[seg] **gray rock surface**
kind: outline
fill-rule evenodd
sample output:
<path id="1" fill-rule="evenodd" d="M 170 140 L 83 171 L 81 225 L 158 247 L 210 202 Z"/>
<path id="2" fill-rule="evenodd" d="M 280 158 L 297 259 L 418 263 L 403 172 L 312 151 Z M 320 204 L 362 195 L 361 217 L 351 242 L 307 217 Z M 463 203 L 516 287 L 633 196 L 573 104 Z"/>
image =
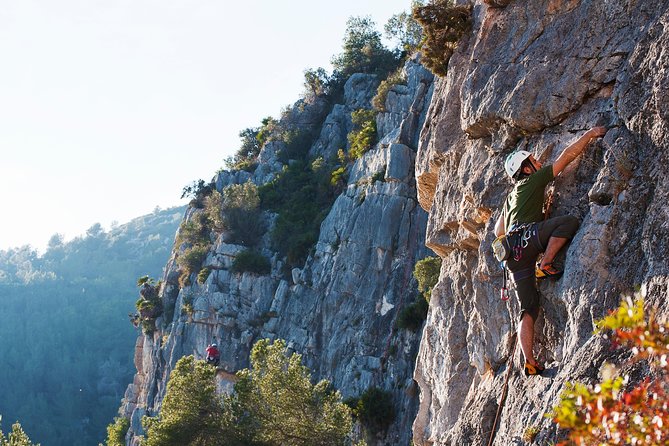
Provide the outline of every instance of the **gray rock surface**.
<path id="1" fill-rule="evenodd" d="M 282 259 L 270 249 L 269 237 L 265 237 L 260 250 L 272 263 L 271 273 L 263 276 L 250 273 L 233 273 L 230 268 L 235 257 L 244 247 L 225 243 L 219 234 L 203 265 L 213 270 L 203 285 L 192 279 L 192 285 L 180 288 L 177 280 L 179 273 L 174 259 L 179 253 L 175 251 L 165 273 L 166 286 L 161 294 L 165 307 L 175 306 L 174 316 L 151 336 L 140 336 L 136 350 L 137 375 L 126 393 L 121 413 L 133 421 L 127 443 L 137 446 L 141 415 L 155 415 L 160 409 L 170 371 L 182 356 L 192 354 L 203 359 L 205 347 L 215 338 L 221 348 L 219 389 L 230 392 L 236 371 L 249 366 L 249 351 L 260 338 L 285 339 L 290 349 L 300 353 L 316 379 L 328 378 L 345 397 L 358 396 L 373 385 L 392 392 L 397 411 L 397 420 L 384 435 L 372 440 L 371 445 L 407 444 L 411 437 L 410 427 L 417 411 L 418 397 L 412 377 L 420 334 L 395 328 L 395 321 L 400 311 L 412 302 L 417 291 L 412 273 L 415 262 L 429 254 L 424 242 L 427 214 L 417 203 L 414 170 L 415 152 L 398 139 L 406 120 L 397 120 L 397 129 L 356 163 L 346 189 L 336 200 L 322 224 L 318 242 L 303 266 L 286 272 Z M 337 147 L 348 131 L 351 110 L 369 106 L 379 81 L 370 75 L 353 75 L 346 84 L 344 104 L 334 106 L 320 132 L 322 147 Z M 260 184 L 278 172 L 276 152 L 282 148 L 268 143 L 261 151 L 261 163 L 252 176 L 234 172 L 220 172 L 216 180 L 217 188 L 222 189 L 228 184 L 250 180 Z M 416 131 L 410 138 L 417 139 L 417 117 L 412 108 L 427 109 L 427 97 L 423 88 L 420 98 L 398 97 L 387 104 L 396 115 L 404 114 Z M 193 310 L 190 315 L 181 311 L 184 302 L 190 302 Z M 325 156 L 328 149 L 318 149 L 312 156 Z M 372 182 L 370 177 L 382 170 L 382 175 Z M 424 70 L 414 63 L 409 70 Z M 342 122 L 341 128 L 330 124 Z"/>
<path id="2" fill-rule="evenodd" d="M 667 314 L 667 275 L 666 248 L 669 241 L 667 176 L 659 173 L 667 164 L 669 56 L 668 1 L 634 1 L 590 2 L 545 0 L 534 2 L 474 2 L 474 25 L 449 62 L 449 75 L 437 82 L 426 122 L 422 129 L 416 163 L 420 204 L 429 212 L 426 243 L 444 259 L 440 280 L 433 292 L 414 377 L 421 389 L 421 404 L 414 426 L 414 442 L 419 445 L 487 445 L 509 367 L 509 393 L 497 424 L 495 445 L 521 445 L 523 433 L 530 427 L 541 428 L 533 444 L 550 444 L 558 439 L 557 427 L 545 415 L 555 404 L 566 380 L 594 381 L 603 362 L 613 354 L 603 338 L 593 336 L 593 322 L 618 304 L 620 296 L 640 283 L 648 301 Z M 581 220 L 581 227 L 563 259 L 565 274 L 561 281 L 541 283 L 543 309 L 536 327 L 536 352 L 549 368 L 548 377 L 527 379 L 522 375 L 522 356 L 512 341 L 519 307 L 514 298 L 500 302 L 501 271 L 490 254 L 494 222 L 510 185 L 503 173 L 503 159 L 513 148 L 528 148 L 547 162 L 554 161 L 559 151 L 594 125 L 607 125 L 611 130 L 555 181 L 552 215 L 572 214 Z"/>

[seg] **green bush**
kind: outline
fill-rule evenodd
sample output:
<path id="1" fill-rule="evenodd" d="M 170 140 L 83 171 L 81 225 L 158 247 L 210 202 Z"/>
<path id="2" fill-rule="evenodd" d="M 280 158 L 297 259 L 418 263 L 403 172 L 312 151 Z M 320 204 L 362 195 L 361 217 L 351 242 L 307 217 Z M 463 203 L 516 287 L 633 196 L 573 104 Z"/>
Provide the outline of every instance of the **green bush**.
<path id="1" fill-rule="evenodd" d="M 312 245 L 318 238 L 321 223 L 329 211 L 337 195 L 336 188 L 330 184 L 330 177 L 322 172 L 329 170 L 328 166 L 298 161 L 284 167 L 283 172 L 270 183 L 266 184 L 259 188 L 261 207 L 278 214 L 271 236 L 273 247 L 283 256 L 290 254 L 288 261 L 291 267 L 298 266 L 304 262 Z"/>
<path id="2" fill-rule="evenodd" d="M 226 438 L 226 444 L 240 446 L 247 443 L 236 441 L 234 425 L 226 414 L 227 406 L 216 393 L 216 369 L 202 361 L 196 361 L 193 356 L 186 356 L 179 360 L 170 375 L 160 413 L 157 417 L 143 417 L 142 422 L 147 434 L 141 445 L 148 446 L 196 445 L 220 444 L 221 438 Z"/>
<path id="3" fill-rule="evenodd" d="M 195 245 L 184 250 L 177 258 L 177 263 L 184 272 L 189 275 L 195 272 L 199 272 L 209 250 L 209 245 Z"/>
<path id="4" fill-rule="evenodd" d="M 374 434 L 384 432 L 392 423 L 395 419 L 396 415 L 391 393 L 376 387 L 369 387 L 358 399 L 347 399 L 346 404 L 353 408 L 353 413 L 367 430 Z"/>
<path id="5" fill-rule="evenodd" d="M 183 297 L 183 301 L 181 311 L 184 315 L 185 314 L 192 316 L 194 313 L 194 309 L 193 305 L 194 297 L 192 293 L 186 293 Z"/>
<path id="6" fill-rule="evenodd" d="M 353 160 L 360 158 L 366 152 L 371 149 L 376 140 L 377 135 L 376 122 L 376 111 L 372 110 L 359 109 L 351 113 L 354 129 L 348 134 L 348 141 L 350 146 L 349 151 L 349 157 Z"/>
<path id="7" fill-rule="evenodd" d="M 377 89 L 377 93 L 372 100 L 372 104 L 375 110 L 382 112 L 386 111 L 385 103 L 390 90 L 393 86 L 406 83 L 406 77 L 404 74 L 403 67 L 398 67 L 398 69 L 388 76 L 388 78 L 382 81 Z"/>
<path id="8" fill-rule="evenodd" d="M 210 243 L 211 221 L 207 211 L 196 211 L 189 220 L 182 222 L 178 231 L 176 243 L 178 245 L 186 243 L 192 245 L 200 244 L 205 245 Z M 212 202 L 216 199 L 214 198 Z"/>
<path id="9" fill-rule="evenodd" d="M 413 273 L 414 276 L 418 282 L 418 288 L 428 302 L 430 300 L 432 289 L 437 283 L 439 279 L 441 264 L 442 262 L 440 257 L 426 257 L 416 263 Z"/>
<path id="10" fill-rule="evenodd" d="M 448 62 L 459 41 L 465 33 L 471 29 L 472 15 L 470 5 L 455 6 L 452 0 L 434 0 L 431 4 L 414 8 L 413 13 L 414 18 L 422 25 L 424 33 L 421 49 L 422 57 L 421 62 L 434 73 L 441 76 L 446 76 Z"/>
<path id="11" fill-rule="evenodd" d="M 271 265 L 268 259 L 257 251 L 249 250 L 241 251 L 235 258 L 231 270 L 237 273 L 250 272 L 261 275 L 268 275 L 271 271 Z"/>
<path id="12" fill-rule="evenodd" d="M 423 295 L 419 295 L 415 300 L 398 314 L 396 324 L 398 328 L 416 332 L 423 324 L 427 316 L 429 304 Z"/>
<path id="13" fill-rule="evenodd" d="M 147 276 L 143 276 L 138 279 L 137 284 L 140 289 L 139 293 L 141 297 L 135 302 L 137 313 L 131 319 L 134 324 L 141 326 L 144 333 L 149 334 L 155 330 L 155 320 L 163 313 L 162 303 L 159 296 L 161 281 L 157 282 Z"/>
<path id="14" fill-rule="evenodd" d="M 243 184 L 234 184 L 226 187 L 223 191 L 223 225 L 228 231 L 226 242 L 240 244 L 247 246 L 256 246 L 259 242 L 265 231 L 265 227 L 259 205 L 260 201 L 258 189 L 256 185 L 250 181 Z"/>
<path id="15" fill-rule="evenodd" d="M 203 208 L 204 199 L 215 189 L 215 185 L 213 182 L 207 183 L 204 180 L 200 179 L 196 181 L 194 181 L 189 185 L 188 185 L 183 188 L 181 198 L 192 197 L 190 205 L 196 208 Z"/>
<path id="16" fill-rule="evenodd" d="M 125 437 L 128 430 L 130 426 L 130 423 L 128 419 L 121 417 L 116 417 L 113 422 L 107 426 L 107 435 L 106 446 L 125 446 Z"/>
<path id="17" fill-rule="evenodd" d="M 12 431 L 8 433 L 6 438 L 4 434 L 0 429 L 0 446 L 39 446 L 39 444 L 36 445 L 32 443 L 28 436 L 23 430 L 20 424 L 18 422 L 12 425 Z"/>
<path id="18" fill-rule="evenodd" d="M 316 135 L 313 129 L 291 129 L 283 132 L 280 139 L 286 144 L 286 147 L 279 152 L 278 158 L 282 163 L 286 164 L 291 160 L 303 160 L 306 156 L 311 147 Z"/>
<path id="19" fill-rule="evenodd" d="M 198 274 L 197 280 L 199 284 L 204 284 L 208 278 L 211 272 L 212 271 L 208 268 L 202 268 Z"/>
<path id="20" fill-rule="evenodd" d="M 349 408 L 341 402 L 340 395 L 326 379 L 312 385 L 310 370 L 302 364 L 301 356 L 295 353 L 289 354 L 285 341 L 278 340 L 271 344 L 268 338 L 257 342 L 252 349 L 251 358 L 251 368 L 238 372 L 239 380 L 235 387 L 240 413 L 250 414 L 246 426 L 252 426 L 253 438 L 259 444 L 271 446 L 289 445 L 294 446 L 311 446 L 315 445 L 332 446 L 344 445 L 352 426 L 352 422 Z"/>
<path id="21" fill-rule="evenodd" d="M 354 73 L 373 73 L 383 77 L 390 71 L 394 69 L 398 63 L 399 55 L 387 49 L 382 42 L 381 35 L 375 28 L 375 24 L 370 17 L 350 17 L 347 22 L 343 46 L 343 52 L 332 59 L 332 64 L 335 70 L 335 76 L 346 79 Z"/>
<path id="22" fill-rule="evenodd" d="M 389 39 L 397 39 L 403 52 L 409 55 L 413 53 L 418 49 L 423 37 L 423 31 L 421 25 L 415 19 L 412 14 L 404 11 L 400 13 L 393 15 L 384 26 L 384 32 Z M 417 0 L 411 1 L 411 10 L 424 5 L 423 1 Z"/>

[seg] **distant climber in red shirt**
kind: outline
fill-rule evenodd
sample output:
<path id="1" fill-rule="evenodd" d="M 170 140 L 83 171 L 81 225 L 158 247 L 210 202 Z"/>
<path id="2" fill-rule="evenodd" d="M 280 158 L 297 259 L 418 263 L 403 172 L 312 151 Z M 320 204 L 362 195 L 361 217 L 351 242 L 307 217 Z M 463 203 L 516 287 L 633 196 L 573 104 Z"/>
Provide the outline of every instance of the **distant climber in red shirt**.
<path id="1" fill-rule="evenodd" d="M 219 351 L 216 343 L 211 343 L 206 349 L 206 362 L 215 366 L 218 366 L 220 359 L 220 351 Z"/>

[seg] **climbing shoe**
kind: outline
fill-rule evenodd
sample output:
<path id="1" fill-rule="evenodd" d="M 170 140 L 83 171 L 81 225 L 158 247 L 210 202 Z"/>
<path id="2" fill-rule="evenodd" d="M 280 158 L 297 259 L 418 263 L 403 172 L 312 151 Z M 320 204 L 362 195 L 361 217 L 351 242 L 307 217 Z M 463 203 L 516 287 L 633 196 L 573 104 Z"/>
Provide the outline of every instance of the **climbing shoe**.
<path id="1" fill-rule="evenodd" d="M 526 376 L 533 376 L 537 375 L 541 376 L 545 369 L 545 368 L 539 365 L 533 365 L 528 362 L 526 362 L 524 368 L 524 372 Z"/>
<path id="2" fill-rule="evenodd" d="M 538 264 L 535 271 L 535 275 L 537 279 L 551 278 L 558 279 L 563 275 L 563 271 L 557 269 L 552 266 L 552 264 L 549 264 L 541 268 Z"/>

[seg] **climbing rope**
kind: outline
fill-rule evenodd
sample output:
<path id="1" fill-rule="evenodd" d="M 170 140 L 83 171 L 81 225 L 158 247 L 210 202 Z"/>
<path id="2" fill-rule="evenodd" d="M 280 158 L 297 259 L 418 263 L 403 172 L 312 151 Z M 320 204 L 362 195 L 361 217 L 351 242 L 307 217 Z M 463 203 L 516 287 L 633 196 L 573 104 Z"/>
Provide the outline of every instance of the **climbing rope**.
<path id="1" fill-rule="evenodd" d="M 514 343 L 512 353 L 508 360 L 506 374 L 499 405 L 497 410 L 492 428 L 491 434 L 489 439 L 488 446 L 492 446 L 496 435 L 497 424 L 502 410 L 505 403 L 508 392 L 508 382 L 512 368 L 514 358 L 517 345 L 517 340 L 518 336 L 516 332 L 514 335 Z"/>

